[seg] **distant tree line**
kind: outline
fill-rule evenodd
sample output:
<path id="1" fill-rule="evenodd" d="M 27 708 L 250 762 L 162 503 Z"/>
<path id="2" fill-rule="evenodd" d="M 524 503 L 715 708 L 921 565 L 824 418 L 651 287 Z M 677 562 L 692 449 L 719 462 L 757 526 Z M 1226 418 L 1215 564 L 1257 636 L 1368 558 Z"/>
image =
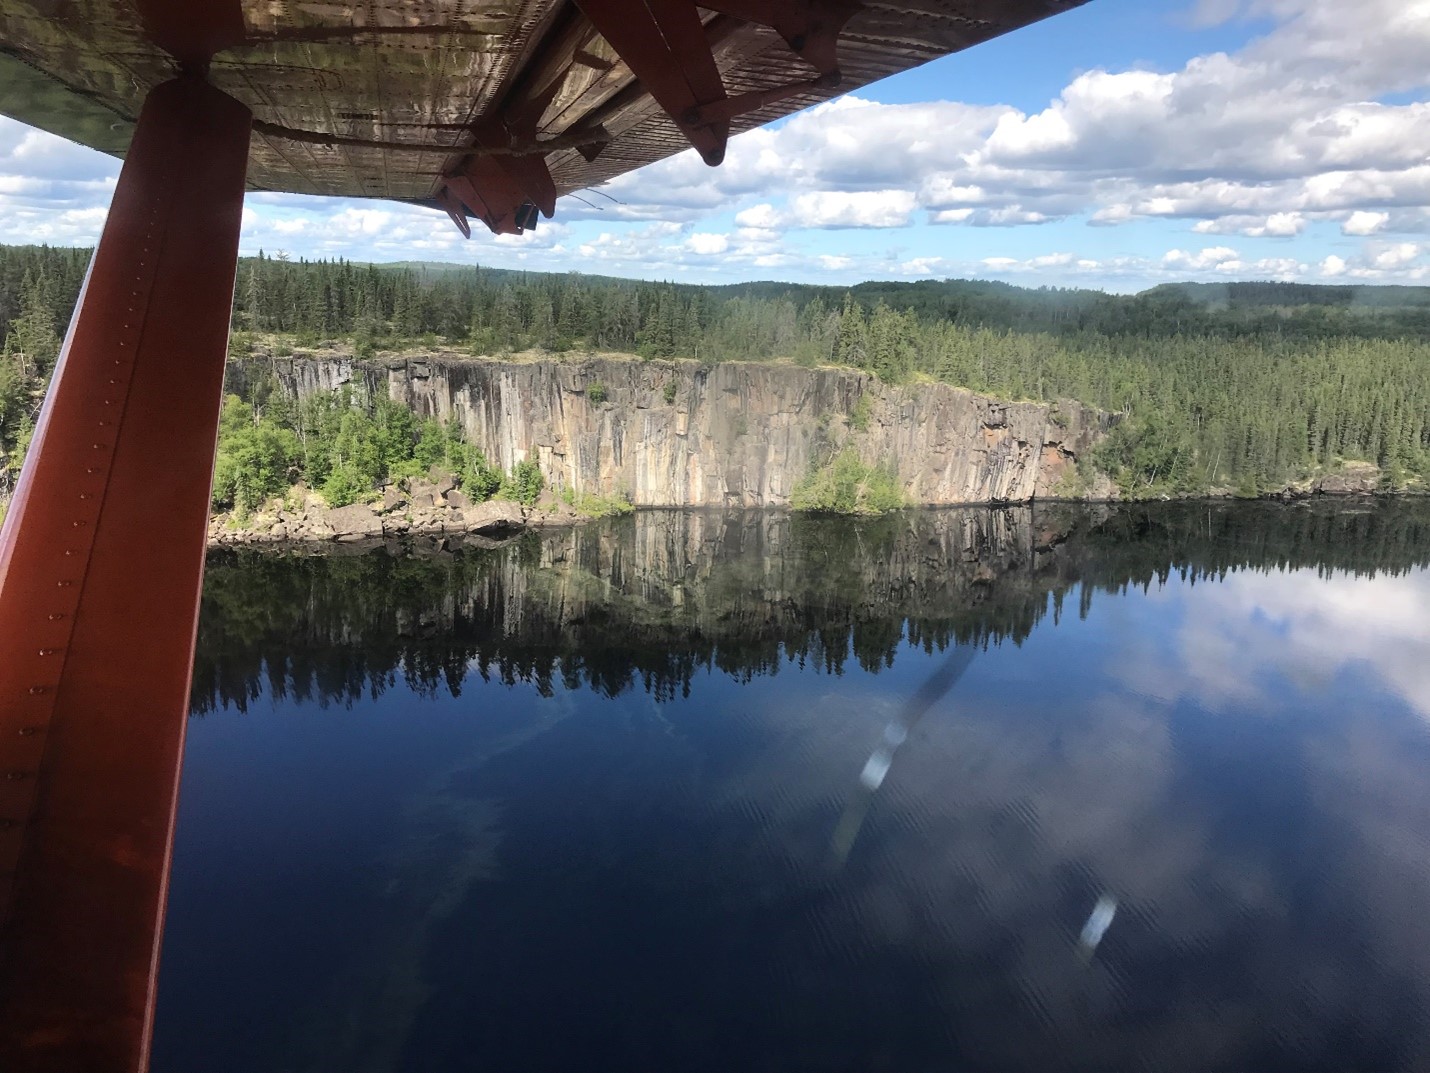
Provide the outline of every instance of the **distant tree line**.
<path id="1" fill-rule="evenodd" d="M 1354 459 L 1378 464 L 1388 486 L 1430 476 L 1430 288 L 1325 288 L 1275 283 L 1163 286 L 1133 297 L 1070 289 L 1025 289 L 988 281 L 881 282 L 843 289 L 775 283 L 712 287 L 423 264 L 377 266 L 341 261 L 302 262 L 263 254 L 240 262 L 234 313 L 234 347 L 243 352 L 260 339 L 281 349 L 346 339 L 363 355 L 383 349 L 442 345 L 490 355 L 536 347 L 556 353 L 578 348 L 703 361 L 776 360 L 860 367 L 889 382 L 937 380 L 1008 398 L 1077 399 L 1124 416 L 1094 461 L 1138 496 L 1228 487 L 1252 494 Z M 0 492 L 26 439 L 87 261 L 87 251 L 0 246 Z"/>

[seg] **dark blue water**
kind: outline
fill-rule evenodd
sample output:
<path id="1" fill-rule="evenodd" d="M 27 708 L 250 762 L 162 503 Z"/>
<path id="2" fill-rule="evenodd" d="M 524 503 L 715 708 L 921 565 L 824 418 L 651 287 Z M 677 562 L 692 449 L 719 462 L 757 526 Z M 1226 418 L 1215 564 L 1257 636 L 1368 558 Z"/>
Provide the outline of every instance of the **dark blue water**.
<path id="1" fill-rule="evenodd" d="M 534 1070 L 1421 1069 L 1430 1057 L 1430 509 L 1388 504 L 1353 509 L 1251 505 L 929 512 L 862 524 L 749 514 L 648 514 L 494 549 L 320 557 L 227 554 L 210 562 L 161 979 L 154 1071 Z"/>

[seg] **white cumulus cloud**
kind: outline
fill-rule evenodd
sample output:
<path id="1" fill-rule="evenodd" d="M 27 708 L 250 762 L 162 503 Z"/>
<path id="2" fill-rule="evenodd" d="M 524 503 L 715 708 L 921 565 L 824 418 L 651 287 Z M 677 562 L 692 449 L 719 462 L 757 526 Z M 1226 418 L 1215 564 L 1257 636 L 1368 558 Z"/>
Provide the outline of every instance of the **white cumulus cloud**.
<path id="1" fill-rule="evenodd" d="M 730 245 L 729 236 L 722 234 L 703 232 L 696 232 L 691 235 L 687 241 L 687 247 L 694 253 L 705 256 L 720 254 L 726 252 Z"/>
<path id="2" fill-rule="evenodd" d="M 821 191 L 797 195 L 791 200 L 786 222 L 789 226 L 805 228 L 893 228 L 907 225 L 916 206 L 916 201 L 912 192 L 900 190 L 855 191 Z"/>
<path id="3" fill-rule="evenodd" d="M 752 132 L 733 140 L 725 169 L 705 170 L 691 152 L 619 181 L 626 201 L 693 207 L 757 198 L 750 212 L 767 228 L 901 227 L 923 222 L 980 226 L 1025 226 L 1079 215 L 1106 226 L 1143 219 L 1186 220 L 1198 233 L 1296 239 L 1317 221 L 1330 220 L 1354 237 L 1400 228 L 1423 230 L 1430 192 L 1430 102 L 1383 99 L 1430 86 L 1430 4 L 1423 0 L 1362 0 L 1352 5 L 1313 0 L 1258 0 L 1254 13 L 1273 22 L 1271 29 L 1239 51 L 1198 56 L 1176 70 L 1092 70 L 1075 77 L 1042 111 L 958 103 L 880 104 L 850 96 L 796 116 L 778 129 Z M 1200 11 L 1250 11 L 1234 0 L 1207 0 Z"/>
<path id="4" fill-rule="evenodd" d="M 1384 229 L 1390 218 L 1390 213 L 1358 210 L 1353 212 L 1347 217 L 1342 226 L 1343 234 L 1357 236 L 1367 236 L 1372 235 Z"/>

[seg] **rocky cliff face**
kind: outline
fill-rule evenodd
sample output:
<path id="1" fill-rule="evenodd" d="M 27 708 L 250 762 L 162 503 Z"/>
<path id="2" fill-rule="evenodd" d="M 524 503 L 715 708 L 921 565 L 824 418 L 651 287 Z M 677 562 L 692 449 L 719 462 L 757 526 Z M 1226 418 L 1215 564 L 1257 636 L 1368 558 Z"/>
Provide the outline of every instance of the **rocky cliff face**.
<path id="1" fill-rule="evenodd" d="M 1075 402 L 1048 404 L 1003 402 L 939 383 L 892 387 L 855 370 L 735 363 L 708 368 L 692 362 L 648 362 L 610 358 L 539 361 L 494 361 L 439 355 L 363 362 L 341 357 L 289 358 L 271 363 L 280 377 L 298 396 L 347 384 L 405 402 L 420 414 L 456 421 L 491 460 L 506 469 L 529 455 L 537 459 L 550 486 L 603 495 L 625 495 L 637 506 L 785 507 L 799 480 L 848 446 L 866 463 L 894 467 L 909 502 L 927 504 L 1018 502 L 1058 496 L 1078 457 L 1106 433 L 1109 417 Z"/>

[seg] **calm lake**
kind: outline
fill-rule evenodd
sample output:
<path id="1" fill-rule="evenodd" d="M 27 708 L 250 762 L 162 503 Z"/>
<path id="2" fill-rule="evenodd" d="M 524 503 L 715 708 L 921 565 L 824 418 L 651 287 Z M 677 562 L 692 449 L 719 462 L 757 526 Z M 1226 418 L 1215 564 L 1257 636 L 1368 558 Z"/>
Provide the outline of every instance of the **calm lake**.
<path id="1" fill-rule="evenodd" d="M 859 523 L 762 513 L 653 512 L 491 547 L 414 555 L 214 553 L 206 587 L 163 960 L 153 1066 L 156 1073 L 345 1073 L 349 1071 L 795 1071 L 1428 1069 L 1430 1058 L 1430 503 L 1314 503 L 920 511 Z"/>

